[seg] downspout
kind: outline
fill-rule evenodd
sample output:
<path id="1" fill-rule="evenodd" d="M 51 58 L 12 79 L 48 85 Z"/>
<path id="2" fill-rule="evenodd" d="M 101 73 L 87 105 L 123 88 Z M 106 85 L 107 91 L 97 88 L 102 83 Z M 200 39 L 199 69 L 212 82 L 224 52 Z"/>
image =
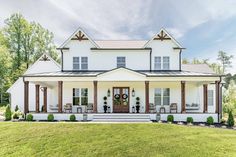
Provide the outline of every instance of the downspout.
<path id="1" fill-rule="evenodd" d="M 64 67 L 63 66 L 63 50 L 61 48 L 61 71 L 63 72 Z"/>
<path id="2" fill-rule="evenodd" d="M 182 54 L 181 56 L 182 53 L 182 49 L 180 49 L 179 56 L 179 68 L 180 72 L 182 68 L 181 69 L 182 66 L 181 65 L 182 63 L 181 61 L 182 57 L 181 59 Z"/>
<path id="3" fill-rule="evenodd" d="M 150 48 L 150 73 L 152 70 L 152 48 Z"/>
<path id="4" fill-rule="evenodd" d="M 220 104 L 219 103 L 218 110 L 218 122 L 220 122 L 220 118 L 222 117 L 222 85 L 221 84 L 222 78 L 220 75 L 219 88 L 220 88 L 219 91 L 220 89 L 219 93 L 220 91 L 219 98 L 218 99 L 220 100 L 218 100 Z M 220 87 L 220 85 L 221 85 L 221 86 Z"/>

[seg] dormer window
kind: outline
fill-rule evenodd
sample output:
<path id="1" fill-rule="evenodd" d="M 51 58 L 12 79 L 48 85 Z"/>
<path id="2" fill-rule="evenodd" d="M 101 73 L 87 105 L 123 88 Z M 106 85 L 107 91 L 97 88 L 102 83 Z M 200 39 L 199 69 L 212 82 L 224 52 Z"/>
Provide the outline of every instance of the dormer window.
<path id="1" fill-rule="evenodd" d="M 163 70 L 169 70 L 170 68 L 170 60 L 168 56 L 164 56 L 163 59 Z"/>
<path id="2" fill-rule="evenodd" d="M 80 58 L 78 57 L 73 57 L 73 70 L 79 70 L 80 68 Z"/>
<path id="3" fill-rule="evenodd" d="M 126 67 L 126 58 L 124 57 L 117 57 L 117 68 L 122 67 Z"/>
<path id="4" fill-rule="evenodd" d="M 81 57 L 81 70 L 88 70 L 88 57 Z"/>
<path id="5" fill-rule="evenodd" d="M 154 58 L 154 70 L 161 70 L 161 58 L 162 57 L 158 56 Z"/>

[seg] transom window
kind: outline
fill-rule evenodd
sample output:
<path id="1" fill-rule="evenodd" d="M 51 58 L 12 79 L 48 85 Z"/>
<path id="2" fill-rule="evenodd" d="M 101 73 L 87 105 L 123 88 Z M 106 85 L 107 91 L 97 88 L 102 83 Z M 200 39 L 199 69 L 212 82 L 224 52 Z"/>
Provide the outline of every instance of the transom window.
<path id="1" fill-rule="evenodd" d="M 207 94 L 208 98 L 208 106 L 213 106 L 214 100 L 214 94 L 213 90 L 208 90 L 208 96 Z"/>
<path id="2" fill-rule="evenodd" d="M 88 103 L 88 88 L 73 88 L 73 105 L 87 105 Z"/>
<path id="3" fill-rule="evenodd" d="M 124 57 L 117 57 L 117 68 L 122 67 L 126 67 L 126 58 Z"/>
<path id="4" fill-rule="evenodd" d="M 169 105 L 170 103 L 170 88 L 155 88 L 154 93 L 154 101 L 155 105 Z"/>
<path id="5" fill-rule="evenodd" d="M 81 70 L 88 70 L 88 57 L 81 57 Z"/>
<path id="6" fill-rule="evenodd" d="M 168 56 L 164 56 L 163 59 L 163 70 L 169 70 L 169 65 L 170 67 L 169 62 L 169 57 Z"/>
<path id="7" fill-rule="evenodd" d="M 155 57 L 154 60 L 154 70 L 161 70 L 161 57 Z"/>
<path id="8" fill-rule="evenodd" d="M 73 57 L 73 69 L 75 70 L 79 70 L 80 68 L 80 58 L 78 57 Z"/>

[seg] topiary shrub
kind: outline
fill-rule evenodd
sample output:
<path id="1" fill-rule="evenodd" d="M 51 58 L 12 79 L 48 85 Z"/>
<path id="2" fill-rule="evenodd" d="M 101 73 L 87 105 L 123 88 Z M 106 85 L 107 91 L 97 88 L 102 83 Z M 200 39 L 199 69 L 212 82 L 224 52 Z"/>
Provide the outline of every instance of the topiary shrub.
<path id="1" fill-rule="evenodd" d="M 32 114 L 28 114 L 26 117 L 26 120 L 29 121 L 33 121 L 33 115 Z"/>
<path id="2" fill-rule="evenodd" d="M 19 109 L 18 105 L 16 105 L 15 107 L 15 111 L 16 113 Z"/>
<path id="3" fill-rule="evenodd" d="M 191 117 L 187 117 L 187 123 L 193 123 L 193 118 Z"/>
<path id="4" fill-rule="evenodd" d="M 232 111 L 229 111 L 229 113 L 227 123 L 229 127 L 235 126 L 234 125 L 234 117 Z"/>
<path id="5" fill-rule="evenodd" d="M 12 116 L 11 110 L 9 105 L 7 105 L 5 112 L 4 116 L 5 114 L 5 120 L 7 121 L 11 120 Z"/>
<path id="6" fill-rule="evenodd" d="M 207 119 L 207 124 L 212 125 L 214 124 L 214 120 L 212 116 L 209 116 Z"/>
<path id="7" fill-rule="evenodd" d="M 47 118 L 48 121 L 54 121 L 54 115 L 53 114 L 49 114 Z"/>
<path id="8" fill-rule="evenodd" d="M 14 112 L 12 116 L 13 119 L 19 119 L 19 116 L 17 112 Z"/>
<path id="9" fill-rule="evenodd" d="M 172 115 L 168 115 L 167 118 L 168 123 L 169 122 L 173 122 L 174 120 L 174 116 Z"/>
<path id="10" fill-rule="evenodd" d="M 70 121 L 76 121 L 76 116 L 74 115 L 70 115 Z"/>

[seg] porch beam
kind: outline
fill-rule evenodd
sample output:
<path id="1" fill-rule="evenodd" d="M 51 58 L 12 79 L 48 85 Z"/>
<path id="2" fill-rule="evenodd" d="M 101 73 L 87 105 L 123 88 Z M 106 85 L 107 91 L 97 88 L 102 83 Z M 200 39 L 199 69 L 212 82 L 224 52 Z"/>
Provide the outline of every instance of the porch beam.
<path id="1" fill-rule="evenodd" d="M 35 105 L 36 111 L 38 114 L 40 112 L 39 107 L 39 102 L 40 98 L 39 100 L 40 94 L 39 93 L 40 89 L 39 91 L 40 85 L 36 84 L 35 87 L 35 97 L 36 95 L 35 100 L 36 98 L 35 103 L 36 107 Z"/>
<path id="2" fill-rule="evenodd" d="M 43 110 L 45 112 L 47 112 L 47 87 L 43 87 L 43 93 L 44 97 L 43 102 L 43 107 L 44 105 Z"/>
<path id="3" fill-rule="evenodd" d="M 149 81 L 145 81 L 145 105 L 146 113 L 149 113 Z"/>
<path id="4" fill-rule="evenodd" d="M 207 113 L 208 111 L 208 86 L 209 85 L 205 84 L 203 86 L 203 102 L 204 106 L 203 109 L 203 113 Z"/>
<path id="5" fill-rule="evenodd" d="M 215 98 L 216 98 L 215 102 L 216 100 L 215 113 L 219 113 L 219 100 L 220 94 L 219 96 L 220 88 L 220 82 L 219 81 L 215 81 Z"/>
<path id="6" fill-rule="evenodd" d="M 185 101 L 185 81 L 181 81 L 181 113 L 185 113 L 186 112 L 185 105 L 186 104 Z"/>
<path id="7" fill-rule="evenodd" d="M 93 112 L 96 113 L 97 113 L 97 81 L 93 81 L 94 87 L 94 99 Z"/>
<path id="8" fill-rule="evenodd" d="M 61 113 L 62 113 L 62 100 L 63 94 L 62 90 L 63 86 L 63 81 L 58 81 L 58 112 Z"/>
<path id="9" fill-rule="evenodd" d="M 29 112 L 29 81 L 24 81 L 24 112 L 25 114 Z"/>

